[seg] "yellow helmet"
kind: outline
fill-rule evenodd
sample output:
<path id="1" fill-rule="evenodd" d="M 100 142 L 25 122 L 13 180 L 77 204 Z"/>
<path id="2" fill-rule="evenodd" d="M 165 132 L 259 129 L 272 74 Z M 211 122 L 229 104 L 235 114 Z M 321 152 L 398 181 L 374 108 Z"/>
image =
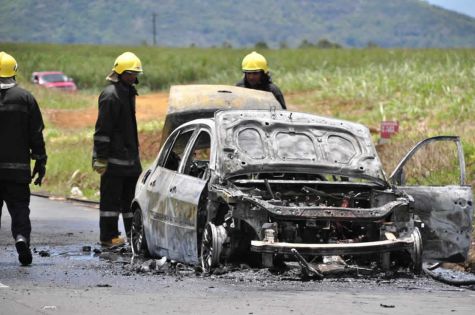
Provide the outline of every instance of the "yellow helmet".
<path id="1" fill-rule="evenodd" d="M 253 52 L 247 55 L 243 58 L 242 65 L 242 71 L 245 72 L 249 72 L 264 71 L 266 74 L 268 71 L 268 65 L 266 60 L 265 57 L 258 53 L 254 51 Z"/>
<path id="2" fill-rule="evenodd" d="M 116 59 L 113 67 L 112 70 L 121 75 L 124 71 L 143 72 L 142 67 L 141 61 L 140 60 L 134 53 L 130 52 L 124 52 L 123 54 L 119 55 Z"/>
<path id="3" fill-rule="evenodd" d="M 0 51 L 0 77 L 6 78 L 15 76 L 18 66 L 16 60 L 10 55 L 2 51 L 1 53 Z"/>

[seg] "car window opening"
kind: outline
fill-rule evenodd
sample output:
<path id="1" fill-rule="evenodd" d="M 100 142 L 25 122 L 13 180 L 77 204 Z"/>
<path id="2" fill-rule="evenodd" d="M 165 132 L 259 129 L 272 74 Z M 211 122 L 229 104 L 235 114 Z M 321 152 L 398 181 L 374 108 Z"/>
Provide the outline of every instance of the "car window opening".
<path id="1" fill-rule="evenodd" d="M 206 131 L 201 131 L 196 140 L 189 156 L 186 163 L 184 170 L 184 174 L 199 178 L 203 178 L 205 174 L 209 164 L 210 159 L 210 155 L 211 141 L 210 136 Z"/>
<path id="2" fill-rule="evenodd" d="M 168 155 L 164 163 L 163 167 L 173 171 L 177 171 L 184 154 L 186 146 L 190 138 L 193 133 L 193 130 L 192 130 L 179 134 L 176 140 L 168 154 Z"/>

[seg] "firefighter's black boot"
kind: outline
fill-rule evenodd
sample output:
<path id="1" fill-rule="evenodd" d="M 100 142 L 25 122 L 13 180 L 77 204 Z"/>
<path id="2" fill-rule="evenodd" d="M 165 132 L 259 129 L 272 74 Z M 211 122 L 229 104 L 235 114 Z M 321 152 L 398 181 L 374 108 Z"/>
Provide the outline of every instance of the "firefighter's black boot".
<path id="1" fill-rule="evenodd" d="M 17 252 L 18 252 L 18 258 L 21 264 L 24 266 L 30 265 L 32 262 L 32 255 L 27 239 L 21 235 L 17 235 L 15 244 Z"/>

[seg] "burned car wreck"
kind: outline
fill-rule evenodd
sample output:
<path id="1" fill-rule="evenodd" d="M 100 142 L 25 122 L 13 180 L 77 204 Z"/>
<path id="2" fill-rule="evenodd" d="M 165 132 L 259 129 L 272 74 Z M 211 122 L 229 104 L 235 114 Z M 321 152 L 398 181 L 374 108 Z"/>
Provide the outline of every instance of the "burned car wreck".
<path id="1" fill-rule="evenodd" d="M 191 264 L 200 264 L 206 272 L 223 263 L 244 261 L 267 268 L 288 261 L 297 261 L 307 273 L 322 277 L 321 264 L 336 259 L 346 266 L 356 265 L 381 270 L 404 268 L 419 274 L 424 259 L 459 262 L 465 260 L 470 244 L 472 212 L 472 189 L 465 185 L 463 151 L 458 137 L 450 136 L 433 137 L 419 143 L 403 159 L 389 179 L 385 174 L 368 129 L 361 124 L 303 113 L 281 110 L 279 104 L 270 93 L 234 87 L 197 85 L 172 87 L 161 149 L 155 161 L 140 177 L 133 202 L 134 220 L 132 231 L 132 250 Z M 406 185 L 404 167 L 419 149 L 432 142 L 449 142 L 455 145 L 460 166 L 459 184 L 442 186 Z"/>

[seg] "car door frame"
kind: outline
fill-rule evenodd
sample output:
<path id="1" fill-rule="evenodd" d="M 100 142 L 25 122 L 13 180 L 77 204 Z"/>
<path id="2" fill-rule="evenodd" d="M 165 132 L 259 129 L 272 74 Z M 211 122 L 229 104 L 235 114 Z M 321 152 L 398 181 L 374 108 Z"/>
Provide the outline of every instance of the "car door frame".
<path id="1" fill-rule="evenodd" d="M 171 219 L 167 214 L 169 206 L 168 194 L 170 185 L 179 169 L 175 170 L 170 170 L 164 166 L 169 157 L 170 152 L 174 146 L 178 138 L 183 134 L 190 131 L 192 132 L 188 142 L 192 139 L 196 130 L 196 126 L 190 125 L 178 129 L 173 132 L 166 141 L 158 158 L 155 166 L 150 175 L 146 187 L 146 192 L 148 196 L 148 207 L 147 216 L 148 224 L 145 226 L 149 250 L 152 255 L 163 256 L 169 256 L 168 237 L 166 232 L 168 223 Z M 186 146 L 183 156 L 186 156 Z"/>
<path id="2" fill-rule="evenodd" d="M 213 139 L 213 126 L 206 124 L 197 125 L 194 133 L 189 140 L 184 155 L 177 172 L 171 182 L 167 194 L 167 217 L 171 218 L 166 227 L 168 255 L 176 260 L 191 264 L 195 264 L 199 262 L 198 233 L 199 229 L 198 224 L 198 214 L 200 202 L 204 196 L 203 193 L 206 189 L 209 178 L 209 171 L 204 178 L 200 178 L 184 174 L 184 171 L 196 142 L 202 131 L 207 132 L 210 138 L 210 166 L 211 168 L 212 158 L 215 146 Z"/>
<path id="3" fill-rule="evenodd" d="M 421 141 L 414 146 L 397 165 L 389 179 L 394 188 L 407 194 L 413 198 L 411 203 L 415 214 L 420 218 L 423 224 L 422 235 L 424 249 L 423 254 L 424 259 L 428 259 L 441 261 L 460 262 L 464 261 L 467 257 L 471 242 L 473 210 L 473 195 L 471 187 L 465 184 L 465 163 L 463 149 L 460 138 L 456 136 L 435 136 Z M 406 186 L 404 175 L 404 165 L 420 150 L 429 144 L 440 141 L 447 141 L 456 143 L 460 173 L 458 185 L 432 186 Z"/>

